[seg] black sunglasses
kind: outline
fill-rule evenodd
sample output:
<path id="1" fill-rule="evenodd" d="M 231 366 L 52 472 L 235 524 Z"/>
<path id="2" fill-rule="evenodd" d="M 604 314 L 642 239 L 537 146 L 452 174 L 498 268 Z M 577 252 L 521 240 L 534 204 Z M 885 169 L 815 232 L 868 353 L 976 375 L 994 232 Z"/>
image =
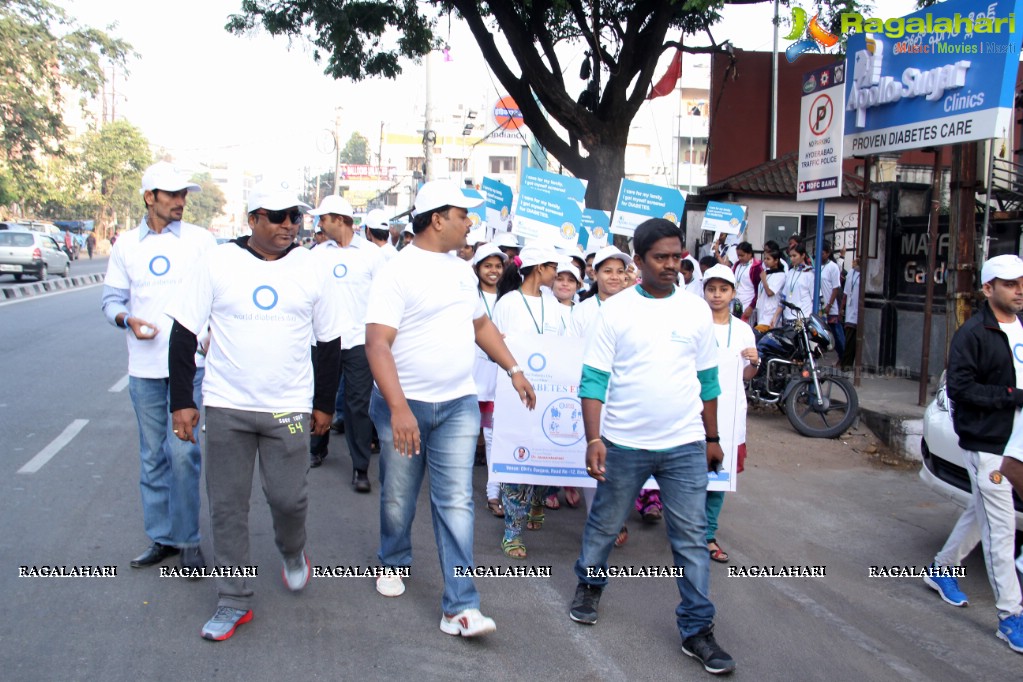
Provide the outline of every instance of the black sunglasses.
<path id="1" fill-rule="evenodd" d="M 300 224 L 302 220 L 302 213 L 298 208 L 279 210 L 267 210 L 264 212 L 254 212 L 256 215 L 265 216 L 271 224 L 281 224 L 285 222 L 285 219 L 289 219 L 294 226 Z"/>

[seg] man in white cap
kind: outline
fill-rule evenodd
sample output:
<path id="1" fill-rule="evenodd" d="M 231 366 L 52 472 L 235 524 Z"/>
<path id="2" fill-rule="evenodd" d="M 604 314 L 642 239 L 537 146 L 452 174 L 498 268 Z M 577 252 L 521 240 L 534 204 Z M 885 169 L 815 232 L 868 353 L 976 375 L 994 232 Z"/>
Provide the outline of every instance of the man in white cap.
<path id="1" fill-rule="evenodd" d="M 329 238 L 317 251 L 322 269 L 335 289 L 339 315 L 344 321 L 341 337 L 341 374 L 344 385 L 342 389 L 345 421 L 345 436 L 353 465 L 352 485 L 357 492 L 368 493 L 371 489 L 368 473 L 373 435 L 373 426 L 369 416 L 369 402 L 373 381 L 365 351 L 365 327 L 366 301 L 373 276 L 383 261 L 380 249 L 354 233 L 353 209 L 348 201 L 336 194 L 324 197 L 318 208 L 309 212 L 320 217 L 320 225 Z M 330 434 L 329 430 L 321 436 L 312 436 L 310 441 L 311 467 L 319 467 L 327 455 Z"/>
<path id="2" fill-rule="evenodd" d="M 982 267 L 981 277 L 986 303 L 956 332 L 950 344 L 946 384 L 953 422 L 973 492 L 969 503 L 923 580 L 952 606 L 966 606 L 969 602 L 957 583 L 961 561 L 980 542 L 1000 622 L 995 634 L 1013 650 L 1023 654 L 1023 609 L 1020 586 L 1014 563 L 1015 517 L 1011 483 L 1023 483 L 1019 474 L 1023 453 L 1023 327 L 1018 316 L 1023 309 L 1023 260 L 1013 254 L 991 257 Z"/>
<path id="3" fill-rule="evenodd" d="M 199 523 L 201 454 L 199 444 L 183 442 L 173 436 L 169 410 L 168 367 L 167 355 L 172 322 L 165 311 L 176 297 L 203 253 L 216 246 L 216 240 L 206 229 L 181 221 L 188 193 L 201 191 L 199 186 L 168 163 L 162 161 L 148 168 L 143 175 L 141 190 L 147 211 L 139 226 L 122 234 L 111 251 L 101 304 L 106 317 L 113 324 L 125 330 L 129 357 L 129 391 L 139 427 L 141 468 L 140 483 L 144 526 L 152 544 L 145 552 L 130 562 L 136 568 L 153 565 L 180 553 L 180 566 L 193 570 L 206 566 L 200 547 Z M 201 405 L 202 366 L 188 390 L 197 404 Z"/>
<path id="4" fill-rule="evenodd" d="M 481 416 L 473 377 L 474 343 L 484 350 L 508 374 L 521 399 L 532 410 L 536 395 L 485 310 L 474 273 L 466 263 L 449 252 L 463 247 L 470 224 L 467 211 L 482 200 L 465 196 L 453 181 L 426 182 L 415 197 L 414 241 L 378 272 L 371 290 L 366 321 L 366 350 L 376 383 L 369 410 L 379 435 L 381 450 L 381 544 L 378 556 L 384 567 L 407 571 L 412 561 L 411 529 L 423 476 L 429 471 L 431 507 L 444 585 L 440 629 L 447 634 L 471 637 L 495 631 L 494 621 L 479 612 L 479 595 L 472 578 L 473 554 L 472 470 Z M 406 589 L 397 571 L 377 579 L 377 592 L 395 598 Z"/>
<path id="5" fill-rule="evenodd" d="M 519 255 L 521 248 L 518 237 L 510 232 L 500 232 L 495 235 L 494 243 L 508 258 L 514 258 Z"/>
<path id="6" fill-rule="evenodd" d="M 365 235 L 366 239 L 380 248 L 382 258 L 384 262 L 388 261 L 396 255 L 397 251 L 390 241 L 390 222 L 387 218 L 387 213 L 380 209 L 373 209 L 367 216 L 364 224 L 366 228 Z"/>
<path id="7" fill-rule="evenodd" d="M 195 442 L 199 414 L 188 390 L 195 369 L 191 361 L 198 333 L 208 323 L 212 332 L 202 393 L 206 407 L 206 477 L 219 595 L 217 611 L 200 632 L 204 638 L 219 641 L 231 637 L 238 625 L 251 621 L 252 590 L 243 567 L 250 567 L 248 517 L 253 471 L 258 452 L 260 479 L 272 515 L 276 547 L 283 558 L 283 579 L 288 589 L 299 592 L 307 583 L 311 569 L 305 553 L 309 433 L 321 435 L 330 428 L 336 394 L 342 325 L 334 290 L 316 254 L 293 243 L 306 206 L 286 184 L 265 183 L 253 188 L 248 200 L 250 234 L 209 251 L 167 313 L 174 318 L 169 355 L 173 429 L 182 441 Z M 315 363 L 309 349 L 314 341 Z"/>

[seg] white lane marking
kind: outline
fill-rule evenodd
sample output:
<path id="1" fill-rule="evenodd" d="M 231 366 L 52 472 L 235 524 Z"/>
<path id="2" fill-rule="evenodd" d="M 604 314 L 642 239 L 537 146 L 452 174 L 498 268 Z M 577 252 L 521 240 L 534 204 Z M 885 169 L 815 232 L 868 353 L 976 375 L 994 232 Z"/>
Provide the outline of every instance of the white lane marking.
<path id="1" fill-rule="evenodd" d="M 16 304 L 50 297 L 102 286 L 103 282 L 93 284 L 85 285 L 31 296 L 0 302 L 0 308 Z"/>
<path id="2" fill-rule="evenodd" d="M 107 390 L 109 392 L 115 393 L 123 391 L 127 387 L 129 380 L 129 376 L 130 375 L 126 374 Z"/>
<path id="3" fill-rule="evenodd" d="M 17 473 L 35 473 L 41 468 L 51 459 L 64 447 L 88 424 L 89 420 L 85 419 L 76 419 L 54 440 L 19 469 Z"/>

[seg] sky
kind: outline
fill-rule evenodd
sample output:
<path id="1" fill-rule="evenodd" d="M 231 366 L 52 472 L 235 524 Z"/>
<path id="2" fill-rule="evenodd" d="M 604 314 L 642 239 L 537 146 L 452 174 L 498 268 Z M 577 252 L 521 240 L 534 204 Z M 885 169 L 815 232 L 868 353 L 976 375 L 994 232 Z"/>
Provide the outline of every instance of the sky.
<path id="1" fill-rule="evenodd" d="M 323 66 L 314 62 L 311 45 L 259 33 L 239 37 L 224 30 L 229 15 L 238 11 L 240 0 L 181 0 L 160 4 L 130 0 L 56 0 L 80 23 L 104 29 L 116 23 L 111 33 L 130 42 L 140 55 L 129 63 L 129 74 L 116 75 L 116 113 L 141 128 L 153 146 L 169 149 L 178 159 L 198 161 L 231 158 L 252 172 L 277 177 L 300 177 L 302 167 L 325 170 L 333 166 L 331 153 L 324 150 L 323 139 L 333 127 L 339 113 L 342 146 L 356 130 L 374 142 L 382 121 L 405 122 L 414 103 L 424 101 L 424 66 L 408 62 L 399 80 L 337 81 L 323 74 Z M 445 21 L 440 32 L 449 36 L 451 62 L 436 54 L 432 64 L 434 100 L 451 95 L 446 89 L 456 84 L 483 92 L 498 90 L 470 31 L 457 19 L 452 19 L 450 34 Z M 770 51 L 772 2 L 724 9 L 724 19 L 712 31 L 719 44 L 728 38 L 741 49 Z M 913 10 L 912 0 L 885 0 L 883 17 L 900 16 Z M 566 71 L 576 71 L 582 46 L 567 60 Z M 671 55 L 665 53 L 659 74 Z"/>

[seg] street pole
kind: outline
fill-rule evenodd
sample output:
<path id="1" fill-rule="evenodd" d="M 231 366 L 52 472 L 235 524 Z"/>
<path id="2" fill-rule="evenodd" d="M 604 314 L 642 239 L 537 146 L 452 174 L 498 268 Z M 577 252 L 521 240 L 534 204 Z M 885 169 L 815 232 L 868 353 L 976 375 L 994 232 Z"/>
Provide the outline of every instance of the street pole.
<path id="1" fill-rule="evenodd" d="M 774 0 L 773 29 L 772 69 L 771 78 L 770 143 L 770 160 L 774 160 L 777 156 L 777 130 L 778 74 L 779 8 L 779 0 Z"/>
<path id="2" fill-rule="evenodd" d="M 424 183 L 433 180 L 433 148 L 436 137 L 432 129 L 431 79 L 432 75 L 432 51 L 426 54 L 425 63 L 425 101 L 423 142 L 424 156 Z"/>
<path id="3" fill-rule="evenodd" d="M 869 236 L 871 227 L 871 216 L 873 212 L 873 204 L 870 193 L 873 156 L 866 156 L 864 163 L 864 187 L 862 205 L 867 209 L 860 212 L 861 218 L 859 228 L 859 242 L 856 253 L 859 263 L 860 273 L 857 306 L 856 344 L 854 364 L 854 386 L 859 387 L 861 383 L 863 346 L 865 341 L 865 304 L 866 280 L 868 269 Z"/>
<path id="4" fill-rule="evenodd" d="M 340 196 L 340 174 L 341 152 L 340 140 L 341 108 L 339 105 L 336 110 L 334 136 L 335 140 L 335 163 L 334 194 Z"/>
<path id="5" fill-rule="evenodd" d="M 813 303 L 813 313 L 816 314 L 820 313 L 822 262 L 825 209 L 825 200 L 821 198 L 818 202 L 818 209 L 815 252 L 814 263 L 814 290 L 816 293 Z M 825 310 L 824 317 L 826 318 L 829 312 Z"/>
<path id="6" fill-rule="evenodd" d="M 928 258 L 924 314 L 923 343 L 919 384 L 918 401 L 918 406 L 926 406 L 928 394 L 932 316 L 937 252 L 938 248 L 938 221 L 940 202 L 941 180 L 941 148 L 934 148 L 934 156 L 928 240 L 927 244 Z"/>

